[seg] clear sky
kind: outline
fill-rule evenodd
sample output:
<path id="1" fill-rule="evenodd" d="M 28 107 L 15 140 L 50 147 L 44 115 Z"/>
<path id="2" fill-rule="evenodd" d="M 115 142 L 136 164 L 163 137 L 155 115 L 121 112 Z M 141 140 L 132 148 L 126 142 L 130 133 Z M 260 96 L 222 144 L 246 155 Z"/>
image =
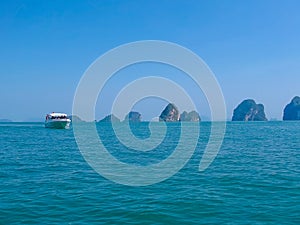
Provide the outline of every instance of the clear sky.
<path id="1" fill-rule="evenodd" d="M 265 105 L 267 117 L 281 119 L 284 106 L 296 95 L 300 95 L 300 1 L 294 0 L 281 1 L 271 0 L 235 1 L 231 0 L 191 1 L 162 1 L 142 1 L 98 1 L 94 0 L 78 1 L 65 1 L 53 0 L 29 1 L 0 1 L 0 118 L 8 118 L 16 121 L 35 120 L 43 118 L 47 112 L 58 111 L 71 113 L 74 93 L 79 80 L 89 65 L 102 54 L 119 45 L 134 41 L 145 40 L 163 40 L 177 43 L 190 49 L 200 56 L 214 72 L 222 88 L 226 102 L 229 119 L 233 110 L 244 98 L 252 98 Z M 155 112 L 159 114 L 165 104 L 159 104 L 151 107 L 152 113 L 142 112 L 148 120 Z M 112 86 L 116 89 L 126 83 L 126 78 L 113 79 Z M 108 111 L 105 101 L 97 114 L 98 119 L 104 116 Z M 210 114 L 203 101 L 203 106 L 198 106 L 201 115 L 206 116 Z M 140 111 L 146 110 L 147 104 L 141 104 Z"/>

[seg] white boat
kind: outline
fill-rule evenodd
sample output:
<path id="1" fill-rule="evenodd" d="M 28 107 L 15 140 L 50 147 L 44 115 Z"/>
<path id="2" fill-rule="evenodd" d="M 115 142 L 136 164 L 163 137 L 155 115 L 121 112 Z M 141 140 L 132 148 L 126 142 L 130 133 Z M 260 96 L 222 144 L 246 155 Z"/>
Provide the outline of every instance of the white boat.
<path id="1" fill-rule="evenodd" d="M 45 126 L 47 128 L 65 129 L 68 129 L 70 126 L 71 121 L 67 115 L 68 114 L 62 113 L 56 113 L 54 112 L 46 115 Z"/>

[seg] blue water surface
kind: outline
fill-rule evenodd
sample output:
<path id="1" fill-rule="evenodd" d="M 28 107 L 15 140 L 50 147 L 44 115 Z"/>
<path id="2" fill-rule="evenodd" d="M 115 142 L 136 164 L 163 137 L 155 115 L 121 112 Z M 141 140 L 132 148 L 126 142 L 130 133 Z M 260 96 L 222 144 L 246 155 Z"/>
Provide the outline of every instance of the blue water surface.
<path id="1" fill-rule="evenodd" d="M 42 123 L 0 123 L 0 224 L 157 224 L 300 224 L 300 122 L 228 122 L 224 141 L 218 155 L 208 169 L 203 172 L 198 171 L 199 163 L 210 134 L 210 123 L 202 122 L 199 142 L 194 154 L 185 167 L 172 177 L 160 183 L 142 187 L 134 187 L 117 184 L 104 178 L 93 170 L 84 159 L 77 146 L 72 129 L 66 130 L 45 129 Z M 99 135 L 113 156 L 123 162 L 141 165 L 155 163 L 168 157 L 181 133 L 176 130 L 180 123 L 172 125 L 164 142 L 152 152 L 138 153 L 122 145 L 115 137 L 109 124 L 97 124 Z M 148 124 L 144 124 L 132 126 L 133 133 L 140 138 L 147 138 L 149 134 Z"/>

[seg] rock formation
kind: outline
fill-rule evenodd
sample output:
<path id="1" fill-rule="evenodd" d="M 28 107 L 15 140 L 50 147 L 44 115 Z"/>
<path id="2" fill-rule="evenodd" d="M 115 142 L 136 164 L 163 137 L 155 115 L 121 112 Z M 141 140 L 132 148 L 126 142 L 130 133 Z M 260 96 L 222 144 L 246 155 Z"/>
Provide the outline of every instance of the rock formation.
<path id="1" fill-rule="evenodd" d="M 232 121 L 267 121 L 267 119 L 264 110 L 264 106 L 261 104 L 256 104 L 256 102 L 254 100 L 250 99 L 246 100 L 245 100 L 240 104 L 238 106 L 234 111 L 232 119 Z"/>
<path id="2" fill-rule="evenodd" d="M 111 114 L 107 116 L 101 120 L 99 120 L 100 123 L 105 122 L 111 122 L 109 123 L 114 122 L 120 122 L 120 119 L 115 116 L 116 115 Z"/>
<path id="3" fill-rule="evenodd" d="M 170 102 L 162 112 L 160 116 L 159 117 L 159 121 L 171 122 L 175 122 L 179 121 L 179 112 L 177 108 L 174 104 L 171 103 Z"/>
<path id="4" fill-rule="evenodd" d="M 134 122 L 141 122 L 141 120 L 142 118 L 140 113 L 138 112 L 136 112 L 132 111 L 128 113 L 125 118 L 125 121 Z"/>
<path id="5" fill-rule="evenodd" d="M 75 123 L 76 121 L 76 123 L 79 122 L 84 122 L 81 118 L 75 115 L 72 115 L 68 117 L 72 120 L 71 121 Z"/>
<path id="6" fill-rule="evenodd" d="M 196 122 L 202 121 L 201 120 L 199 115 L 196 111 L 192 111 L 188 113 L 189 112 L 184 111 L 180 116 L 180 121 Z"/>
<path id="7" fill-rule="evenodd" d="M 283 120 L 300 120 L 300 98 L 299 96 L 295 96 L 290 103 L 285 107 L 284 111 Z"/>

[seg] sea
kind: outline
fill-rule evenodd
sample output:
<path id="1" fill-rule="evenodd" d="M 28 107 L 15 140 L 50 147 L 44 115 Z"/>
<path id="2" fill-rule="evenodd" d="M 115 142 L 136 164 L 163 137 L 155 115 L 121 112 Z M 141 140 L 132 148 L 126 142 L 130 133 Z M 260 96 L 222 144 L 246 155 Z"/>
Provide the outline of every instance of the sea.
<path id="1" fill-rule="evenodd" d="M 95 170 L 86 160 L 77 144 L 73 129 L 60 130 L 44 128 L 44 123 L 0 123 L 0 224 L 196 224 L 300 224 L 300 122 L 269 121 L 271 122 L 228 122 L 223 142 L 216 157 L 207 169 L 199 172 L 199 164 L 206 148 L 211 132 L 212 122 L 200 122 L 200 134 L 194 151 L 183 167 L 171 176 L 159 182 L 143 186 L 122 184 L 107 178 Z M 166 138 L 153 150 L 142 152 L 130 149 L 119 141 L 109 123 L 99 123 L 95 125 L 100 139 L 111 156 L 124 164 L 129 164 L 142 167 L 157 164 L 162 160 L 166 160 L 172 153 L 180 136 L 181 123 L 173 123 L 167 126 Z M 130 128 L 135 137 L 142 140 L 150 137 L 149 123 L 134 124 Z M 134 174 L 128 174 L 128 181 L 135 180 Z M 88 141 L 84 144 L 89 145 Z"/>

